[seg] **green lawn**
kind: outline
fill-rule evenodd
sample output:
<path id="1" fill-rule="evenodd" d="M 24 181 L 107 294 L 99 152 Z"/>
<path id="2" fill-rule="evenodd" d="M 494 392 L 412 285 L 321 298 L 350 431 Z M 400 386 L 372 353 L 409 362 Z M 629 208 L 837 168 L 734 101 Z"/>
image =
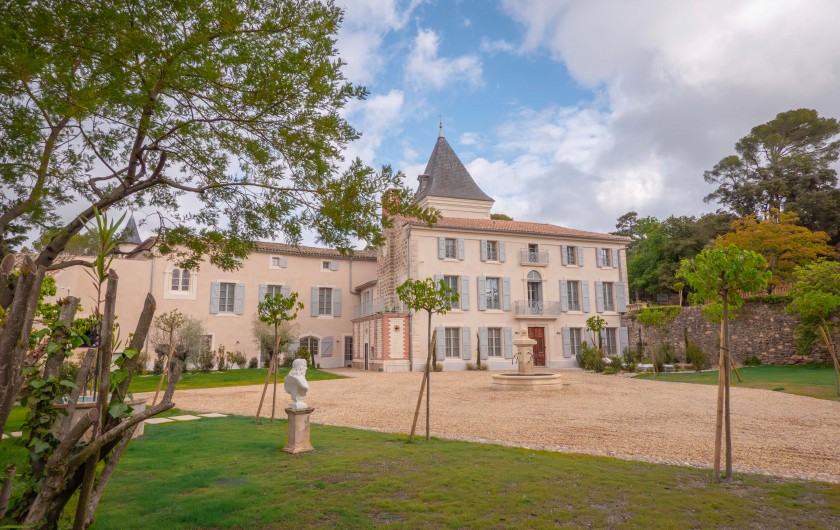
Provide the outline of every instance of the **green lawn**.
<path id="1" fill-rule="evenodd" d="M 264 384 L 267 372 L 266 368 L 231 369 L 225 372 L 211 372 L 207 373 L 195 372 L 183 374 L 176 388 L 181 389 L 192 389 Z M 132 380 L 130 387 L 130 392 L 154 392 L 160 379 L 160 375 L 146 375 L 142 376 L 135 376 Z M 344 376 L 337 375 L 319 370 L 309 368 L 306 374 L 307 380 L 313 381 L 344 378 Z M 283 377 L 289 372 L 289 368 L 279 368 L 278 373 L 278 381 L 282 381 Z"/>
<path id="2" fill-rule="evenodd" d="M 170 528 L 368 528 L 387 525 L 394 528 L 553 528 L 557 526 L 586 527 L 671 528 L 747 527 L 756 528 L 840 528 L 840 486 L 822 483 L 794 482 L 756 476 L 738 476 L 725 486 L 711 483 L 711 471 L 443 440 L 405 444 L 405 436 L 313 425 L 314 454 L 292 456 L 278 452 L 285 440 L 285 421 L 255 425 L 249 418 L 233 417 L 147 426 L 145 438 L 132 442 L 106 493 L 94 529 Z"/>
<path id="3" fill-rule="evenodd" d="M 744 381 L 739 383 L 733 371 L 732 378 L 733 386 L 740 387 L 766 389 L 830 400 L 840 401 L 836 393 L 834 367 L 828 363 L 818 365 L 774 366 L 743 367 L 738 369 Z M 689 373 L 649 374 L 638 375 L 639 378 L 663 381 L 716 385 L 718 381 L 718 371 L 711 372 Z"/>

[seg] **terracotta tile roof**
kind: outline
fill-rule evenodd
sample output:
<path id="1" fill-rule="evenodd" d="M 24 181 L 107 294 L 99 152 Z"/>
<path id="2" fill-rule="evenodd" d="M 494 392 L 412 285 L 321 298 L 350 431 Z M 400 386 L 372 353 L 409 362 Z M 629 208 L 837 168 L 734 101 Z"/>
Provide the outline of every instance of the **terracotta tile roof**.
<path id="1" fill-rule="evenodd" d="M 543 223 L 466 218 L 442 217 L 432 228 L 445 228 L 497 232 L 531 234 L 553 237 L 566 237 L 576 239 L 595 239 L 619 242 L 630 242 L 628 237 L 579 230 Z M 402 220 L 416 226 L 427 226 L 426 223 L 414 219 L 402 218 Z"/>
<path id="2" fill-rule="evenodd" d="M 256 242 L 256 252 L 273 253 L 323 257 L 332 257 L 342 259 L 349 259 L 371 261 L 376 261 L 377 250 L 355 250 L 352 256 L 347 255 L 343 255 L 335 249 L 305 246 L 298 246 L 272 242 Z"/>

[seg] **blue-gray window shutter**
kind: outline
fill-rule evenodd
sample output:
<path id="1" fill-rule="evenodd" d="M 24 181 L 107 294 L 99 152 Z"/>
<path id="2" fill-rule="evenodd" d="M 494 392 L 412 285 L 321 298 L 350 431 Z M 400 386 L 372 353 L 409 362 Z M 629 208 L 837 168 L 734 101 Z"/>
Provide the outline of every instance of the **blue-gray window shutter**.
<path id="1" fill-rule="evenodd" d="M 339 270 L 339 264 L 338 260 L 331 260 L 330 263 L 330 269 L 331 271 L 335 271 Z"/>
<path id="2" fill-rule="evenodd" d="M 444 275 L 436 274 L 434 276 L 434 281 L 436 288 L 439 284 L 440 280 L 442 280 Z"/>
<path id="3" fill-rule="evenodd" d="M 435 331 L 436 335 L 436 351 L 435 353 L 437 361 L 441 361 L 445 360 L 445 349 L 444 327 L 437 327 Z"/>
<path id="4" fill-rule="evenodd" d="M 265 300 L 267 293 L 267 285 L 265 284 L 260 284 L 258 290 L 258 302 L 262 302 Z"/>
<path id="5" fill-rule="evenodd" d="M 612 253 L 612 267 L 614 268 L 618 268 L 618 250 L 613 248 Z"/>
<path id="6" fill-rule="evenodd" d="M 335 287 L 332 291 L 332 301 L 333 305 L 332 312 L 334 317 L 340 317 L 341 315 L 342 308 L 341 289 Z"/>
<path id="7" fill-rule="evenodd" d="M 457 241 L 458 248 L 457 253 L 459 261 L 460 260 L 464 260 L 465 258 L 465 243 L 464 238 L 459 238 Z"/>
<path id="8" fill-rule="evenodd" d="M 628 312 L 627 311 L 625 284 L 622 282 L 618 282 L 614 284 L 616 295 L 616 300 L 617 312 L 622 313 Z"/>
<path id="9" fill-rule="evenodd" d="M 471 360 L 471 327 L 461 327 L 462 350 L 461 354 L 463 360 Z"/>
<path id="10" fill-rule="evenodd" d="M 234 310 L 235 314 L 240 315 L 244 314 L 244 303 L 245 285 L 238 282 L 235 287 L 235 291 Z"/>
<path id="11" fill-rule="evenodd" d="M 438 254 L 439 259 L 444 259 L 445 257 L 445 238 L 443 237 L 438 237 Z"/>
<path id="12" fill-rule="evenodd" d="M 590 313 L 590 294 L 587 281 L 582 281 L 580 285 L 581 285 L 581 292 L 582 308 L 584 313 Z"/>
<path id="13" fill-rule="evenodd" d="M 479 340 L 479 355 L 481 360 L 486 360 L 488 357 L 488 329 L 485 327 L 478 328 Z"/>
<path id="14" fill-rule="evenodd" d="M 487 241 L 485 240 L 480 240 L 480 257 L 481 261 L 487 261 Z"/>
<path id="15" fill-rule="evenodd" d="M 619 355 L 622 355 L 629 346 L 629 335 L 627 327 L 619 327 Z"/>
<path id="16" fill-rule="evenodd" d="M 503 352 L 504 358 L 509 359 L 513 359 L 512 331 L 512 327 L 505 327 L 502 334 L 503 336 Z"/>
<path id="17" fill-rule="evenodd" d="M 506 260 L 506 245 L 504 241 L 501 241 L 498 243 L 499 247 L 499 261 L 501 262 L 505 262 Z"/>
<path id="18" fill-rule="evenodd" d="M 460 309 L 465 310 L 470 310 L 470 291 L 469 276 L 460 276 L 461 286 L 461 290 L 460 294 L 459 305 Z"/>
<path id="19" fill-rule="evenodd" d="M 219 312 L 220 282 L 211 282 L 210 306 L 209 311 L 212 314 L 216 314 Z"/>
<path id="20" fill-rule="evenodd" d="M 568 280 L 560 280 L 560 295 L 561 311 L 565 312 L 569 311 L 568 282 Z"/>
<path id="21" fill-rule="evenodd" d="M 288 265 L 288 259 L 284 257 L 281 257 L 280 260 L 280 267 L 282 268 L 286 268 Z"/>
<path id="22" fill-rule="evenodd" d="M 503 278 L 503 311 L 510 311 L 511 307 L 511 292 L 510 294 L 511 286 L 511 280 L 509 277 Z"/>
<path id="23" fill-rule="evenodd" d="M 595 249 L 596 253 L 596 266 L 600 268 L 604 266 L 603 261 L 602 249 L 601 248 L 597 248 Z"/>
<path id="24" fill-rule="evenodd" d="M 603 293 L 602 282 L 596 280 L 595 284 L 596 306 L 596 312 L 600 313 L 604 313 L 604 298 Z"/>
<path id="25" fill-rule="evenodd" d="M 321 339 L 321 345 L 319 353 L 321 357 L 332 357 L 333 337 L 329 336 Z"/>
<path id="26" fill-rule="evenodd" d="M 568 265 L 567 256 L 567 251 L 568 247 L 565 245 L 561 245 L 561 264 L 564 266 Z"/>
<path id="27" fill-rule="evenodd" d="M 578 266 L 583 267 L 584 265 L 584 250 L 582 246 L 578 246 L 577 248 L 578 256 Z"/>
<path id="28" fill-rule="evenodd" d="M 311 287 L 310 315 L 314 317 L 318 316 L 319 312 L 319 287 Z"/>
<path id="29" fill-rule="evenodd" d="M 285 286 L 281 286 L 281 294 L 285 297 L 289 297 L 291 294 L 291 290 L 289 286 L 283 285 Z"/>
<path id="30" fill-rule="evenodd" d="M 478 310 L 485 311 L 487 306 L 486 294 L 485 277 L 478 276 L 477 279 L 477 292 Z"/>
<path id="31" fill-rule="evenodd" d="M 562 328 L 563 350 L 563 356 L 567 358 L 571 356 L 572 349 L 571 348 L 571 342 L 570 329 L 567 327 Z"/>

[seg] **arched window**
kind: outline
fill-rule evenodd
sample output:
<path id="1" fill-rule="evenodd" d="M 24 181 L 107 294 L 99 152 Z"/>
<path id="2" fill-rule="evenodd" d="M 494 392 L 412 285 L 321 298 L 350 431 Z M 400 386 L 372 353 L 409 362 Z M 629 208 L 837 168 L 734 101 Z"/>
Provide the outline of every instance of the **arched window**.
<path id="1" fill-rule="evenodd" d="M 300 342 L 300 348 L 306 347 L 309 352 L 312 356 L 318 355 L 319 339 L 315 337 L 311 336 L 301 337 Z"/>
<path id="2" fill-rule="evenodd" d="M 531 271 L 529 272 L 527 277 L 528 281 L 540 281 L 541 283 L 541 275 L 536 271 Z"/>
<path id="3" fill-rule="evenodd" d="M 190 291 L 190 282 L 191 276 L 189 270 L 183 270 L 181 274 L 181 291 Z"/>
<path id="4" fill-rule="evenodd" d="M 180 288 L 181 277 L 181 273 L 180 269 L 175 268 L 177 269 L 173 269 L 171 279 L 171 291 L 178 291 Z M 188 277 L 187 280 L 188 283 Z"/>
<path id="5" fill-rule="evenodd" d="M 541 275 L 536 271 L 530 271 L 527 276 L 527 287 L 528 301 L 533 310 L 537 309 L 541 312 L 536 314 L 541 314 L 542 292 L 542 282 Z M 536 307 L 538 303 L 540 307 Z"/>

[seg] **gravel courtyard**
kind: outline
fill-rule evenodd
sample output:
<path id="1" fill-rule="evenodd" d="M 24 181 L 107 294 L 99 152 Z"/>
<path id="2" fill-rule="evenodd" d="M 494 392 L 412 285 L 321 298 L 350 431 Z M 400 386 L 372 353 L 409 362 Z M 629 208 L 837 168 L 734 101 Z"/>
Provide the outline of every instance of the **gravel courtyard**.
<path id="1" fill-rule="evenodd" d="M 432 373 L 432 435 L 445 438 L 480 441 L 557 451 L 611 456 L 644 461 L 710 467 L 713 456 L 714 416 L 717 387 L 597 375 L 575 370 L 560 371 L 565 384 L 559 392 L 541 391 L 532 393 L 495 391 L 490 388 L 492 372 Z M 733 462 L 737 471 L 840 482 L 840 403 L 763 390 L 732 388 Z M 307 403 L 316 408 L 311 420 L 315 423 L 409 433 L 422 373 L 389 374 L 336 369 L 348 379 L 311 382 Z M 191 411 L 255 415 L 262 386 L 250 386 L 177 391 L 175 397 L 176 407 Z M 278 409 L 280 417 L 289 398 L 278 384 Z M 270 388 L 263 408 L 270 413 Z M 423 413 L 417 431 L 424 432 Z"/>

